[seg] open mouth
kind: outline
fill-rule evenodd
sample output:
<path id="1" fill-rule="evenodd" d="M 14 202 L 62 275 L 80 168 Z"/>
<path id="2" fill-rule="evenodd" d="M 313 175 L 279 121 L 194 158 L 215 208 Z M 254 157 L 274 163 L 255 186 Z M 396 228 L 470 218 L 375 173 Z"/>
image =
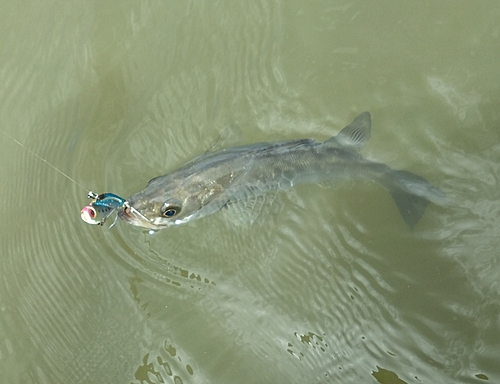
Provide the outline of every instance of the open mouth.
<path id="1" fill-rule="evenodd" d="M 123 220 L 128 222 L 134 219 L 134 217 L 129 213 L 129 209 L 125 208 L 124 208 L 118 211 L 118 217 Z"/>
<path id="2" fill-rule="evenodd" d="M 130 204 L 127 200 L 123 205 L 123 209 L 118 212 L 118 217 L 123 220 L 132 225 L 146 228 L 151 229 L 158 229 L 158 226 L 150 219 L 145 216 L 138 210 L 132 206 Z"/>

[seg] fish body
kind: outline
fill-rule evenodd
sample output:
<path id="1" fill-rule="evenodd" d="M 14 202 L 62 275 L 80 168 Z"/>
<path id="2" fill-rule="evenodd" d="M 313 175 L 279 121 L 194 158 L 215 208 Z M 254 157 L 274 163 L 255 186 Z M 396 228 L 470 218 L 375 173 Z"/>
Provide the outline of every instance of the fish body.
<path id="1" fill-rule="evenodd" d="M 417 223 L 430 201 L 438 201 L 444 198 L 444 193 L 421 177 L 410 172 L 394 170 L 387 165 L 370 161 L 363 157 L 359 152 L 360 147 L 369 139 L 371 132 L 371 122 L 369 113 L 365 112 L 357 117 L 337 135 L 324 142 L 307 139 L 253 144 L 229 148 L 199 156 L 171 173 L 152 179 L 144 190 L 130 197 L 127 201 L 132 210 L 125 208 L 119 212 L 119 217 L 134 225 L 156 230 L 201 218 L 232 204 L 277 190 L 285 190 L 299 184 L 328 182 L 349 179 L 367 179 L 377 181 L 389 190 L 397 205 L 405 222 L 411 227 Z"/>

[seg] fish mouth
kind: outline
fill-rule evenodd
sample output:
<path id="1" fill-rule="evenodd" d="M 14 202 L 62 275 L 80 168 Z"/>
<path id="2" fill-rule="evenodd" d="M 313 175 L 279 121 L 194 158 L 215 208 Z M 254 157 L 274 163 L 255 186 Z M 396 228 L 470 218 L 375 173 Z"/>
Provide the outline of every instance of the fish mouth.
<path id="1" fill-rule="evenodd" d="M 155 223 L 150 219 L 145 216 L 138 210 L 132 206 L 127 202 L 125 202 L 122 209 L 118 212 L 118 217 L 128 223 L 134 226 L 143 227 L 143 228 L 157 230 L 163 228 Z"/>

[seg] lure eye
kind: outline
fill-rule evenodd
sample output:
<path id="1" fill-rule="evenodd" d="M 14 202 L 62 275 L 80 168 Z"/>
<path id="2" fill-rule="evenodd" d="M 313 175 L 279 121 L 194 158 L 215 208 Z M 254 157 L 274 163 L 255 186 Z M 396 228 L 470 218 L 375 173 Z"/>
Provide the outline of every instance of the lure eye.
<path id="1" fill-rule="evenodd" d="M 180 207 L 174 206 L 168 204 L 164 204 L 161 210 L 161 214 L 165 217 L 170 218 L 174 216 L 180 211 Z"/>
<path id="2" fill-rule="evenodd" d="M 88 205 L 90 206 L 85 206 L 81 211 L 81 216 L 82 220 L 89 224 L 96 224 L 100 222 L 95 220 L 95 219 L 97 215 L 97 212 L 92 206 Z"/>

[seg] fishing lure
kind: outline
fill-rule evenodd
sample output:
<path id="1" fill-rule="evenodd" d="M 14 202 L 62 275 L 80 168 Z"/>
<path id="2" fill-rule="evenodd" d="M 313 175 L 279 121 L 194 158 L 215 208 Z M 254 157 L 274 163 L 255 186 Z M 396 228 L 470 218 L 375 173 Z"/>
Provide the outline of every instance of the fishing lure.
<path id="1" fill-rule="evenodd" d="M 104 193 L 99 195 L 91 191 L 88 194 L 88 198 L 92 200 L 90 204 L 84 207 L 81 211 L 81 216 L 82 220 L 89 224 L 98 224 L 102 226 L 108 217 L 112 215 L 117 209 L 123 208 L 126 204 L 126 200 L 115 194 L 111 193 Z M 111 226 L 115 225 L 116 219 L 115 220 Z"/>

